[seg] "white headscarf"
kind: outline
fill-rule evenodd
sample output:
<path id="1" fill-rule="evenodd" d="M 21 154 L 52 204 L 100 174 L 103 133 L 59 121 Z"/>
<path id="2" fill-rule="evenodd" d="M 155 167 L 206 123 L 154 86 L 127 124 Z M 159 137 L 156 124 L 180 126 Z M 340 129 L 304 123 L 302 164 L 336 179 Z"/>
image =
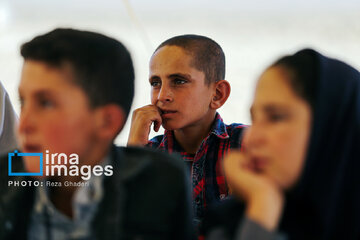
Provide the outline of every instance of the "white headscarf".
<path id="1" fill-rule="evenodd" d="M 17 148 L 16 136 L 15 132 L 18 121 L 18 118 L 12 106 L 8 95 L 5 89 L 1 83 L 0 81 L 0 155 L 4 154 L 8 152 Z"/>

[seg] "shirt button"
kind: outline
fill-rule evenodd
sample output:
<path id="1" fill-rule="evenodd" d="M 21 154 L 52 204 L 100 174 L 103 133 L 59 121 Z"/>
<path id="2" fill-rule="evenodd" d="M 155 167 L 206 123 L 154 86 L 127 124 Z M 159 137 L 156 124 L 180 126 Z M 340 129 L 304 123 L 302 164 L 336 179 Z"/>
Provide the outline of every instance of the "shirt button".
<path id="1" fill-rule="evenodd" d="M 220 194 L 220 199 L 222 200 L 227 196 L 225 194 Z"/>

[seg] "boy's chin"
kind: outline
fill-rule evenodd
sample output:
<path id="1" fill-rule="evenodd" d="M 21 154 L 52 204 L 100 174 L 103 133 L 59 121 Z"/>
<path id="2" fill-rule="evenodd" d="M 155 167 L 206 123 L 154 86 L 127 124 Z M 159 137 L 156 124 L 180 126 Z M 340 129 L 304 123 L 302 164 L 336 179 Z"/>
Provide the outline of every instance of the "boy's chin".
<path id="1" fill-rule="evenodd" d="M 162 127 L 166 130 L 171 131 L 180 129 L 179 125 L 176 122 L 172 121 L 166 121 L 166 120 L 162 122 Z"/>
<path id="2" fill-rule="evenodd" d="M 163 126 L 165 125 L 162 126 L 165 130 L 170 131 L 176 130 L 177 129 L 170 126 Z"/>

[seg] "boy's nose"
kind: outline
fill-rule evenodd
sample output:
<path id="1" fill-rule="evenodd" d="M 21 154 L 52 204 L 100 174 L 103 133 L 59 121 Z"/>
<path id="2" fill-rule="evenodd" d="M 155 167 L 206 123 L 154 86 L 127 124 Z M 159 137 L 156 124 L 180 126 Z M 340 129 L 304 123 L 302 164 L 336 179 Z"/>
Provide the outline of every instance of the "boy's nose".
<path id="1" fill-rule="evenodd" d="M 163 85 L 160 90 L 158 94 L 158 101 L 165 102 L 169 102 L 173 101 L 173 94 L 170 88 Z"/>

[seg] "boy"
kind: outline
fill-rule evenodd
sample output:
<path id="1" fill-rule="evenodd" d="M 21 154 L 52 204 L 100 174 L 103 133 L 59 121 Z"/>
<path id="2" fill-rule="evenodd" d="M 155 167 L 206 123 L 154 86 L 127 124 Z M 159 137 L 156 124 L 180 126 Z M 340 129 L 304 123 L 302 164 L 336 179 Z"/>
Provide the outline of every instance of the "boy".
<path id="1" fill-rule="evenodd" d="M 220 46 L 215 42 L 207 37 L 195 35 L 184 35 L 171 38 L 162 43 L 154 52 L 150 61 L 150 73 L 149 80 L 151 87 L 151 104 L 134 111 L 127 145 L 145 145 L 164 150 L 170 153 L 179 153 L 187 164 L 191 173 L 193 192 L 193 205 L 197 221 L 202 219 L 207 205 L 217 203 L 228 195 L 228 191 L 222 169 L 221 160 L 230 148 L 240 148 L 242 132 L 245 126 L 241 124 L 225 125 L 216 110 L 225 103 L 230 93 L 230 85 L 225 79 L 225 56 Z M 165 128 L 165 133 L 148 141 L 148 136 L 152 122 L 154 122 L 154 131 L 159 131 L 160 124 Z"/>
<path id="2" fill-rule="evenodd" d="M 134 73 L 130 55 L 124 46 L 116 40 L 97 33 L 67 29 L 58 29 L 36 38 L 22 46 L 21 53 L 25 60 L 19 87 L 21 110 L 19 129 L 20 144 L 24 153 L 9 153 L 9 166 L 6 166 L 8 158 L 1 159 L 0 198 L 0 239 L 189 239 L 191 218 L 184 173 L 181 161 L 166 155 L 143 149 L 115 147 L 112 142 L 124 125 L 132 102 L 134 85 Z M 39 161 L 32 154 L 43 156 L 43 167 Z M 39 176 L 37 179 L 26 177 L 31 174 Z M 23 156 L 24 164 L 18 160 L 18 156 Z"/>

